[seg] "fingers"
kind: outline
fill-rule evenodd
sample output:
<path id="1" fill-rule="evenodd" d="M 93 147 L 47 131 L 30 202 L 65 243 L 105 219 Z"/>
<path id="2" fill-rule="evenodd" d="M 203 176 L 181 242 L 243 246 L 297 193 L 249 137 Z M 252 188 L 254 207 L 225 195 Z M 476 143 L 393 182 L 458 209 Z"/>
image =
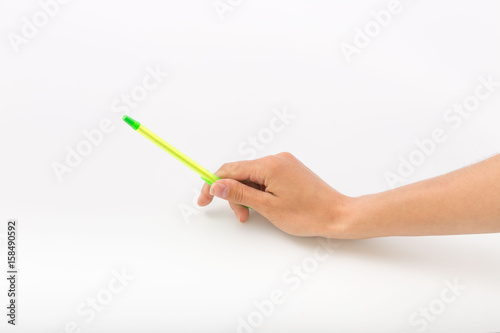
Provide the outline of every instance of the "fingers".
<path id="1" fill-rule="evenodd" d="M 209 192 L 210 185 L 208 183 L 204 183 L 199 197 L 198 200 L 197 204 L 202 207 L 207 205 L 211 203 L 213 199 L 213 194 L 212 196 Z"/>
<path id="2" fill-rule="evenodd" d="M 228 202 L 235 215 L 240 222 L 244 222 L 248 219 L 249 215 L 249 209 L 239 204 Z M 200 196 L 198 199 L 198 205 L 203 207 L 207 205 L 212 202 L 214 196 L 209 193 L 210 184 L 205 183 L 202 188 Z M 250 182 L 249 186 L 260 189 L 259 185 Z"/>
<path id="3" fill-rule="evenodd" d="M 265 157 L 253 160 L 227 163 L 223 164 L 215 174 L 220 178 L 229 178 L 244 181 L 248 181 L 259 184 L 265 184 L 269 173 L 269 169 L 271 156 Z"/>
<path id="4" fill-rule="evenodd" d="M 243 222 L 247 220 L 249 215 L 249 211 L 247 207 L 251 207 L 261 213 L 276 199 L 274 195 L 265 191 L 267 187 L 268 179 L 278 172 L 280 164 L 279 159 L 288 157 L 283 154 L 273 155 L 253 160 L 228 163 L 221 166 L 215 174 L 222 179 L 211 185 L 204 184 L 198 201 L 198 205 L 205 206 L 211 203 L 215 195 L 228 201 L 231 207 L 239 221 Z"/>
<path id="5" fill-rule="evenodd" d="M 267 192 L 259 190 L 233 179 L 222 179 L 213 183 L 210 187 L 210 194 L 226 200 L 230 202 L 250 207 L 260 212 L 267 210 L 267 207 L 272 205 L 276 199 L 275 196 Z M 239 210 L 237 212 L 243 212 Z"/>
<path id="6" fill-rule="evenodd" d="M 240 180 L 244 183 L 256 188 L 260 188 L 265 185 L 266 176 L 265 166 L 269 164 L 268 159 L 265 157 L 255 160 L 227 163 L 221 166 L 215 174 L 220 178 L 230 178 Z M 213 195 L 209 193 L 210 185 L 205 183 L 202 188 L 198 201 L 198 205 L 205 206 L 211 203 L 213 199 Z"/>
<path id="7" fill-rule="evenodd" d="M 229 202 L 229 204 L 235 215 L 239 222 L 244 222 L 248 219 L 249 215 L 249 209 L 244 206 L 235 203 Z"/>

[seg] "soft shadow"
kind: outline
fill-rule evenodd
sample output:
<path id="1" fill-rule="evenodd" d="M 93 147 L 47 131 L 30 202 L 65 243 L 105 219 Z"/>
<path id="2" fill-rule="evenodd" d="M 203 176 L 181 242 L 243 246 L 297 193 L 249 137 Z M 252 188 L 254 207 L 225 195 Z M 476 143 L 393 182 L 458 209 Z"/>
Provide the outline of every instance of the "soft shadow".
<path id="1" fill-rule="evenodd" d="M 360 240 L 348 240 L 336 239 L 330 241 L 336 244 L 334 251 L 334 257 L 356 261 L 362 264 L 368 262 L 391 268 L 395 266 L 399 269 L 417 270 L 434 274 L 441 274 L 454 277 L 467 276 L 473 278 L 480 278 L 485 283 L 497 285 L 500 274 L 500 268 L 498 264 L 499 250 L 490 249 L 486 246 L 478 247 L 476 237 L 499 237 L 495 235 L 465 236 L 390 237 Z M 318 245 L 318 237 L 299 237 L 287 234 L 276 227 L 265 218 L 256 212 L 251 212 L 251 216 L 245 224 L 245 234 L 251 236 L 264 234 L 282 241 L 291 243 L 312 253 Z M 235 219 L 233 212 L 225 207 L 215 207 L 204 212 L 205 216 L 210 219 L 212 223 L 238 223 Z"/>

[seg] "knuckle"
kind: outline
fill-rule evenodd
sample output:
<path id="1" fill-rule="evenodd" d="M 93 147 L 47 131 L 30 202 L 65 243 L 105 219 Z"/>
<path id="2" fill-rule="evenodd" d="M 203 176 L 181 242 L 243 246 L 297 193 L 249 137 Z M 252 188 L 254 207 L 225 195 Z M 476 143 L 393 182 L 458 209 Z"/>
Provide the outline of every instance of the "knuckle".
<path id="1" fill-rule="evenodd" d="M 229 163 L 227 163 L 222 164 L 222 165 L 217 172 L 217 175 L 223 177 L 225 177 L 233 172 L 234 168 L 234 163 L 227 162 Z"/>
<path id="2" fill-rule="evenodd" d="M 278 156 L 272 155 L 274 156 L 269 156 L 269 158 L 267 160 L 267 167 L 271 172 L 277 171 L 281 168 L 282 162 Z"/>
<path id="3" fill-rule="evenodd" d="M 277 155 L 277 156 L 288 159 L 294 158 L 294 155 L 289 152 L 282 152 L 278 154 Z"/>
<path id="4" fill-rule="evenodd" d="M 242 186 L 234 186 L 233 188 L 233 192 L 231 196 L 233 200 L 234 201 L 239 203 L 244 201 L 245 195 Z"/>
<path id="5" fill-rule="evenodd" d="M 231 163 L 224 163 L 220 168 L 220 170 L 226 170 L 230 169 L 231 165 Z"/>

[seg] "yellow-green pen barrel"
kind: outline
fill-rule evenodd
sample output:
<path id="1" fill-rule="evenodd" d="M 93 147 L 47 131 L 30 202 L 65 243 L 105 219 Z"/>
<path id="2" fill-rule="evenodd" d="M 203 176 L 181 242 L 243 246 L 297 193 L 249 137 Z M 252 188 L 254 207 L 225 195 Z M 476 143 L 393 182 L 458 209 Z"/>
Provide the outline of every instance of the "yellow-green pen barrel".
<path id="1" fill-rule="evenodd" d="M 211 185 L 214 182 L 220 179 L 218 177 L 194 161 L 157 135 L 141 124 L 137 121 L 127 116 L 123 116 L 123 120 L 128 124 L 135 130 L 152 142 L 170 154 L 178 160 L 200 175 L 203 180 Z"/>
<path id="2" fill-rule="evenodd" d="M 143 125 L 137 121 L 125 115 L 122 119 L 135 130 L 152 142 L 158 146 L 194 171 L 199 174 L 204 181 L 211 185 L 215 181 L 221 179 L 191 159 L 167 142 L 158 136 Z M 245 206 L 250 209 L 252 208 Z"/>
<path id="3" fill-rule="evenodd" d="M 219 179 L 219 178 L 207 170 L 184 154 L 167 142 L 158 136 L 143 125 L 141 124 L 137 130 L 139 133 L 173 156 L 174 157 L 197 173 L 206 181 L 212 183 Z"/>

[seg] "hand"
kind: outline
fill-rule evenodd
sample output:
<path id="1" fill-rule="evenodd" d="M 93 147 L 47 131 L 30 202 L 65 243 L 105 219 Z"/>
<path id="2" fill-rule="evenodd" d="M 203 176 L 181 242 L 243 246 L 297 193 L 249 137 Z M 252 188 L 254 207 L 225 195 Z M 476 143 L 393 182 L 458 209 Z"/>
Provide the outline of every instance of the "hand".
<path id="1" fill-rule="evenodd" d="M 318 236 L 354 239 L 390 236 L 418 236 L 500 232 L 500 154 L 474 165 L 444 175 L 383 192 L 353 198 L 342 195 L 327 184 L 288 152 L 258 159 L 225 164 L 215 174 L 221 178 L 210 186 L 205 183 L 198 201 L 199 206 L 207 206 L 212 200 L 214 195 L 227 200 L 240 221 L 246 221 L 249 215 L 248 206 L 260 213 L 276 226 L 287 233 L 299 236 Z"/>
<path id="2" fill-rule="evenodd" d="M 250 207 L 265 217 L 278 228 L 290 234 L 300 236 L 320 236 L 342 238 L 345 223 L 344 218 L 346 205 L 350 198 L 343 195 L 336 191 L 315 174 L 290 153 L 281 153 L 254 160 L 236 162 L 224 164 L 215 174 L 221 179 L 210 185 L 204 183 L 198 202 L 199 206 L 207 206 L 213 199 L 214 195 L 227 201 L 240 222 L 246 221 L 249 216 L 249 209 L 244 206 Z"/>

